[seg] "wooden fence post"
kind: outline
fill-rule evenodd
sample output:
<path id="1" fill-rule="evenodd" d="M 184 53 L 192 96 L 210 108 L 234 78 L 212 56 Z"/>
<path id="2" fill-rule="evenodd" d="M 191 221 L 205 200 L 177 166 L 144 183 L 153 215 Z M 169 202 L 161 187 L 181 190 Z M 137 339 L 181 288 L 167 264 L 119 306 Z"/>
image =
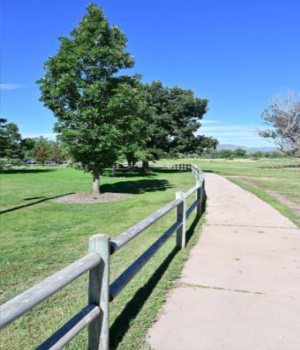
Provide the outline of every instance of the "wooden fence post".
<path id="1" fill-rule="evenodd" d="M 179 199 L 183 200 L 181 204 L 177 206 L 176 221 L 182 221 L 182 225 L 176 232 L 176 246 L 182 249 L 186 246 L 186 200 L 185 196 L 183 192 L 176 192 L 176 199 Z"/>
<path id="2" fill-rule="evenodd" d="M 89 326 L 89 350 L 109 350 L 109 273 L 110 251 L 110 237 L 107 235 L 101 234 L 97 234 L 89 238 L 89 252 L 100 254 L 101 261 L 98 265 L 89 271 L 89 288 L 88 303 L 99 306 L 101 312 L 98 318 L 93 321 Z"/>
<path id="3" fill-rule="evenodd" d="M 205 178 L 203 178 L 202 185 L 202 202 L 206 199 L 205 184 Z"/>
<path id="4" fill-rule="evenodd" d="M 196 216 L 199 217 L 201 216 L 202 212 L 202 208 L 203 194 L 202 190 L 203 182 L 201 184 L 201 180 L 196 179 L 196 185 L 197 185 L 201 186 L 197 189 L 196 194 L 196 198 L 197 200 L 200 199 L 200 201 L 198 205 L 196 207 Z"/>

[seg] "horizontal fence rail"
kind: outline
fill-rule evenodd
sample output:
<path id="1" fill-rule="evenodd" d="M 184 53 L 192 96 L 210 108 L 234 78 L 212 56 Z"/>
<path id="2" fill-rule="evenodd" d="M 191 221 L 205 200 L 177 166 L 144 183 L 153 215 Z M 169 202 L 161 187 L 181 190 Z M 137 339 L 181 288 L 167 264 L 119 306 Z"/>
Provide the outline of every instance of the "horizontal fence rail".
<path id="1" fill-rule="evenodd" d="M 185 197 L 186 199 L 190 197 L 196 190 L 197 192 L 197 189 L 201 186 L 199 185 L 198 185 L 194 187 L 186 193 L 185 192 Z"/>
<path id="2" fill-rule="evenodd" d="M 132 279 L 159 249 L 170 237 L 182 224 L 182 222 L 176 222 L 147 250 L 126 270 L 111 284 L 110 289 L 110 301 L 113 301 L 115 298 L 122 290 Z"/>
<path id="3" fill-rule="evenodd" d="M 188 218 L 196 207 L 201 203 L 201 199 L 197 199 L 190 207 L 186 212 L 186 218 Z"/>
<path id="4" fill-rule="evenodd" d="M 39 350 L 60 349 L 66 345 L 78 334 L 87 326 L 98 317 L 99 317 L 101 312 L 99 306 L 93 305 L 88 305 L 49 338 L 35 350 Z"/>
<path id="5" fill-rule="evenodd" d="M 5 327 L 88 271 L 89 273 L 88 305 L 37 348 L 37 350 L 60 349 L 66 345 L 81 331 L 88 326 L 89 330 L 89 350 L 109 350 L 109 302 L 113 301 L 122 290 L 134 277 L 171 236 L 176 232 L 176 245 L 180 248 L 184 248 L 186 244 L 186 220 L 194 210 L 198 218 L 202 213 L 202 205 L 205 198 L 205 181 L 203 172 L 196 166 L 189 164 L 172 164 L 169 169 L 192 172 L 196 179 L 196 185 L 187 192 L 177 192 L 175 200 L 161 208 L 157 211 L 111 240 L 109 236 L 102 234 L 93 235 L 89 240 L 89 254 L 70 265 L 4 304 L 0 308 L 0 329 Z M 132 264 L 109 286 L 109 276 L 110 256 L 168 213 L 176 208 L 176 222 Z M 187 199 L 196 192 L 196 199 L 187 210 Z"/>
<path id="6" fill-rule="evenodd" d="M 145 219 L 140 222 L 113 239 L 110 243 L 111 249 L 111 254 L 115 253 L 118 250 L 135 237 L 142 232 L 147 228 L 164 216 L 180 204 L 180 200 L 175 200 L 168 204 L 154 213 L 149 216 Z"/>
<path id="7" fill-rule="evenodd" d="M 101 260 L 99 255 L 91 253 L 70 265 L 21 294 L 12 299 L 0 307 L 0 311 L 1 315 L 0 320 L 0 329 L 5 327 L 51 296 L 94 267 L 99 264 Z"/>

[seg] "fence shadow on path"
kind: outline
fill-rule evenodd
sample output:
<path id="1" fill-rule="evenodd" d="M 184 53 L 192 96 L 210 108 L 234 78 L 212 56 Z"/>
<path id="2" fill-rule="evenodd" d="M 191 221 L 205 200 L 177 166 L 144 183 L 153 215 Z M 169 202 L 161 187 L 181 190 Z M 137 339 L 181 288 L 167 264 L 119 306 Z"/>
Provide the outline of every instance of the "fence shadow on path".
<path id="1" fill-rule="evenodd" d="M 116 349 L 126 333 L 129 329 L 131 325 L 132 320 L 134 320 L 139 313 L 144 304 L 147 300 L 161 279 L 165 272 L 168 268 L 175 256 L 182 250 L 175 246 L 162 263 L 150 278 L 146 284 L 138 290 L 132 298 L 127 304 L 121 313 L 110 328 L 110 349 Z M 200 219 L 198 216 L 193 221 L 186 233 L 187 243 L 195 233 L 195 229 Z"/>
<path id="2" fill-rule="evenodd" d="M 169 181 L 162 179 L 140 179 L 142 180 L 126 181 L 120 181 L 115 183 L 109 184 L 104 184 L 100 186 L 102 193 L 109 192 L 115 193 L 142 194 L 147 192 L 166 191 L 166 190 L 174 187 Z"/>
<path id="3" fill-rule="evenodd" d="M 1 211 L 0 210 L 0 214 L 2 214 L 13 211 L 18 210 L 23 208 L 32 206 L 43 202 L 46 201 L 69 195 L 76 193 L 74 192 L 70 192 L 72 193 L 67 193 L 65 194 L 52 197 L 40 197 L 26 198 L 23 200 L 31 200 L 40 198 L 44 198 L 32 203 L 26 204 L 12 208 Z"/>

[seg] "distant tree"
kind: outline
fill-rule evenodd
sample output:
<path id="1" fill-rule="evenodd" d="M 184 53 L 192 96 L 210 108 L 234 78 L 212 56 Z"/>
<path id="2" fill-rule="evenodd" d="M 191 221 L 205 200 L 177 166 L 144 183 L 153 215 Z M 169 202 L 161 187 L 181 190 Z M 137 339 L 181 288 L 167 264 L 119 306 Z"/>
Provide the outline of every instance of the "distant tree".
<path id="1" fill-rule="evenodd" d="M 233 157 L 233 151 L 232 151 L 228 149 L 223 149 L 219 151 L 220 158 L 229 158 Z"/>
<path id="2" fill-rule="evenodd" d="M 50 142 L 48 150 L 48 159 L 57 163 L 60 161 L 62 161 L 66 160 L 67 154 L 67 152 L 64 146 L 61 142 L 57 141 L 50 141 Z"/>
<path id="3" fill-rule="evenodd" d="M 267 125 L 270 129 L 262 130 L 258 130 L 258 134 L 262 137 L 270 140 L 285 154 L 295 157 L 300 158 L 300 101 L 295 98 L 292 92 L 288 91 L 281 96 L 272 99 L 268 99 L 270 106 L 269 108 L 265 109 L 261 116 L 263 124 Z"/>
<path id="4" fill-rule="evenodd" d="M 261 151 L 257 151 L 253 153 L 253 157 L 260 158 L 264 156 L 263 152 Z"/>
<path id="5" fill-rule="evenodd" d="M 206 151 L 207 158 L 210 158 L 215 159 L 220 157 L 220 154 L 218 150 L 216 149 L 208 149 L 210 150 Z"/>
<path id="6" fill-rule="evenodd" d="M 233 155 L 236 157 L 245 157 L 247 154 L 246 150 L 239 148 L 237 148 L 237 149 L 233 151 Z"/>
<path id="7" fill-rule="evenodd" d="M 8 119 L 0 118 L 0 156 L 1 158 L 5 156 L 6 140 L 5 129 L 5 125 Z"/>
<path id="8" fill-rule="evenodd" d="M 220 155 L 218 150 L 216 149 L 209 149 L 204 151 L 200 154 L 200 158 L 207 159 L 213 159 L 220 158 Z"/>
<path id="9" fill-rule="evenodd" d="M 33 138 L 25 138 L 21 140 L 20 149 L 21 147 L 20 157 L 23 158 L 28 159 L 35 158 L 36 152 L 36 140 Z"/>
<path id="10" fill-rule="evenodd" d="M 47 153 L 47 152 L 43 146 L 41 146 L 37 151 L 36 156 L 36 160 L 42 164 L 43 166 L 48 158 Z"/>
<path id="11" fill-rule="evenodd" d="M 121 139 L 123 134 L 131 132 L 135 109 L 138 102 L 138 95 L 135 88 L 138 79 L 120 75 L 120 70 L 133 67 L 135 61 L 125 50 L 127 39 L 118 26 L 110 26 L 101 8 L 91 3 L 87 8 L 87 12 L 77 26 L 70 34 L 70 38 L 60 37 L 61 44 L 58 53 L 47 61 L 44 66 L 46 72 L 44 78 L 40 79 L 37 83 L 41 84 L 41 100 L 54 114 L 57 119 L 54 130 L 59 133 L 59 139 L 67 145 L 70 154 L 75 162 L 79 162 L 84 170 L 93 172 L 93 194 L 100 194 L 100 187 L 99 174 L 105 167 L 110 166 L 117 160 L 121 147 Z"/>
<path id="12" fill-rule="evenodd" d="M 21 135 L 19 132 L 18 126 L 16 124 L 12 123 L 7 123 L 6 124 L 7 120 L 3 118 L 1 118 L 0 123 L 0 147 L 1 145 L 0 153 L 0 157 L 15 158 L 19 158 L 20 156 L 20 151 Z"/>
<path id="13" fill-rule="evenodd" d="M 274 151 L 270 153 L 270 158 L 279 158 L 280 156 L 280 154 L 278 152 Z"/>

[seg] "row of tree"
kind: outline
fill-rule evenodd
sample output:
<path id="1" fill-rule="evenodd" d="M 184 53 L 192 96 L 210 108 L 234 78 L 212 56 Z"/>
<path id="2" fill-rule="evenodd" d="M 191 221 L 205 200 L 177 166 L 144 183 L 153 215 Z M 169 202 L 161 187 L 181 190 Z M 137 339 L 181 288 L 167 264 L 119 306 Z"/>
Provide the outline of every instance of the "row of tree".
<path id="1" fill-rule="evenodd" d="M 2 118 L 0 121 L 0 158 L 13 159 L 34 159 L 43 164 L 47 161 L 53 161 L 57 163 L 66 159 L 67 155 L 67 151 L 61 142 L 49 140 L 41 136 L 37 138 L 22 138 L 17 125 L 13 123 L 7 123 L 7 120 Z"/>
<path id="2" fill-rule="evenodd" d="M 280 158 L 285 156 L 285 155 L 276 151 L 272 152 L 267 152 L 257 151 L 252 153 L 248 153 L 243 149 L 239 148 L 233 151 L 228 149 L 216 150 L 218 149 L 213 149 L 202 152 L 199 156 L 199 154 L 191 155 L 198 158 L 209 159 L 229 159 L 240 158 L 244 159 L 251 158 L 260 158 L 264 157 L 269 158 Z"/>
<path id="3" fill-rule="evenodd" d="M 54 129 L 59 135 L 59 139 L 65 144 L 74 161 L 80 163 L 85 170 L 93 173 L 94 180 L 93 193 L 100 194 L 99 175 L 103 169 L 112 165 L 124 153 L 130 165 L 138 160 L 143 161 L 144 171 L 148 170 L 149 161 L 157 160 L 166 154 L 175 154 L 179 152 L 200 152 L 208 147 L 215 148 L 218 143 L 215 139 L 194 135 L 201 125 L 200 121 L 207 110 L 208 100 L 195 97 L 193 91 L 176 86 L 170 88 L 165 86 L 158 80 L 148 84 L 141 83 L 141 75 L 130 76 L 121 74 L 121 70 L 134 67 L 134 58 L 125 50 L 127 39 L 118 26 L 110 26 L 101 7 L 91 3 L 87 8 L 87 12 L 77 26 L 70 34 L 70 38 L 60 37 L 60 47 L 57 54 L 49 58 L 45 65 L 45 76 L 36 82 L 40 84 L 41 96 L 40 100 L 52 111 L 57 119 Z"/>

